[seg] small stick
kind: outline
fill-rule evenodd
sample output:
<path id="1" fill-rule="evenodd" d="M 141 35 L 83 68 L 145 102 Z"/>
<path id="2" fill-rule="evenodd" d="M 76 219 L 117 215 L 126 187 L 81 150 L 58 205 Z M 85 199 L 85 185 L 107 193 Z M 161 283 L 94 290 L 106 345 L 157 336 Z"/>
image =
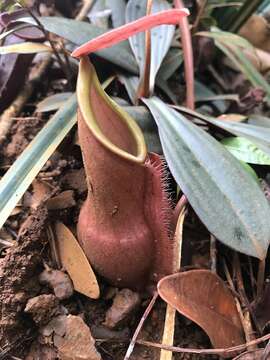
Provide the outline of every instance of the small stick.
<path id="1" fill-rule="evenodd" d="M 177 9 L 162 11 L 157 13 L 142 17 L 139 19 L 129 23 L 107 32 L 86 43 L 74 50 L 71 56 L 75 57 L 79 57 L 111 46 L 124 40 L 125 40 L 139 32 L 141 32 L 163 24 L 174 25 L 178 23 L 180 19 L 189 15 L 188 9 L 185 8 L 181 9 Z"/>
<path id="2" fill-rule="evenodd" d="M 80 11 L 76 17 L 76 20 L 81 21 L 85 19 L 88 14 L 92 6 L 93 2 L 93 0 L 86 0 Z"/>
<path id="3" fill-rule="evenodd" d="M 218 272 L 217 271 L 217 255 L 216 240 L 215 236 L 211 234 L 210 237 L 210 249 L 211 267 L 211 271 L 214 273 Z"/>
<path id="4" fill-rule="evenodd" d="M 2 144 L 5 140 L 8 132 L 13 123 L 13 118 L 19 115 L 28 99 L 30 98 L 34 91 L 38 82 L 44 74 L 51 63 L 51 55 L 49 54 L 44 56 L 44 58 L 40 64 L 32 69 L 29 76 L 30 80 L 25 83 L 25 85 L 21 91 L 10 106 L 6 109 L 0 117 L 0 144 Z"/>
<path id="5" fill-rule="evenodd" d="M 18 116 L 22 110 L 26 102 L 29 100 L 33 93 L 39 80 L 47 70 L 51 63 L 52 58 L 52 54 L 46 54 L 37 69 L 35 67 L 30 73 L 30 81 L 27 81 L 21 92 L 18 95 L 13 102 L 3 113 L 0 117 L 0 145 L 3 143 L 13 123 L 12 118 Z M 82 20 L 86 17 L 83 7 L 77 16 L 75 20 Z M 90 1 L 87 2 L 90 3 Z"/>
<path id="6" fill-rule="evenodd" d="M 153 307 L 158 297 L 158 293 L 156 292 L 155 292 L 152 298 L 143 315 L 137 327 L 131 340 L 125 356 L 124 360 L 129 360 L 132 353 L 136 344 L 138 335 L 142 328 L 144 323 Z"/>
<path id="7" fill-rule="evenodd" d="M 183 233 L 183 226 L 186 213 L 186 203 L 182 201 L 182 206 L 177 223 L 175 234 L 175 239 L 176 247 L 175 251 L 176 255 L 175 263 L 175 267 L 174 271 L 176 272 L 180 270 L 181 262 L 182 247 Z M 176 310 L 171 306 L 167 303 L 163 335 L 162 343 L 165 344 L 173 345 L 174 337 L 175 324 L 175 320 Z M 172 360 L 172 351 L 162 350 L 161 349 L 160 360 Z"/>
<path id="8" fill-rule="evenodd" d="M 234 284 L 227 266 L 227 265 L 224 258 L 223 261 L 223 263 L 225 275 L 230 287 L 233 292 L 235 299 L 236 307 L 239 314 L 240 319 L 244 330 L 246 339 L 247 339 L 248 335 L 246 333 L 245 321 L 244 316 L 239 299 L 240 297 L 236 291 Z"/>
<path id="9" fill-rule="evenodd" d="M 243 325 L 246 338 L 246 341 L 249 342 L 249 341 L 254 339 L 254 331 L 251 322 L 249 310 L 247 306 L 246 305 L 248 302 L 244 286 L 243 281 L 239 257 L 237 253 L 235 253 L 234 258 L 234 263 L 233 261 L 235 271 L 238 290 L 242 304 L 245 305 L 245 310 L 243 311 L 244 319 Z M 247 350 L 254 350 L 254 347 L 251 348 Z"/>
<path id="10" fill-rule="evenodd" d="M 258 268 L 257 281 L 257 298 L 261 297 L 261 296 L 263 292 L 264 283 L 265 271 L 265 258 L 264 260 L 260 260 Z"/>
<path id="11" fill-rule="evenodd" d="M 201 355 L 212 355 L 214 356 L 219 355 L 223 357 L 227 357 L 232 354 L 241 352 L 245 350 L 250 346 L 257 345 L 270 339 L 270 333 L 261 337 L 246 343 L 232 347 L 226 348 L 205 349 L 187 348 L 178 347 L 167 345 L 157 343 L 149 341 L 141 340 L 136 340 L 136 344 L 142 345 L 143 346 L 156 348 L 178 353 L 198 354 Z M 128 340 L 124 339 L 107 339 L 101 338 L 103 339 L 96 339 L 97 342 L 103 342 L 107 341 L 114 342 L 124 342 Z"/>
<path id="12" fill-rule="evenodd" d="M 256 283 L 255 279 L 252 265 L 252 261 L 250 257 L 248 257 L 249 270 L 251 283 L 252 291 L 253 298 L 257 297 L 256 296 L 255 287 L 256 287 Z"/>
<path id="13" fill-rule="evenodd" d="M 203 13 L 207 4 L 207 1 L 209 0 L 203 0 L 201 4 L 195 20 L 193 26 L 192 30 L 193 34 L 195 33 L 197 29 L 200 22 L 200 20 L 203 15 Z"/>
<path id="14" fill-rule="evenodd" d="M 256 339 L 251 341 L 247 343 L 228 348 L 220 349 L 222 348 L 210 349 L 197 349 L 185 348 L 170 346 L 142 340 L 137 340 L 136 343 L 138 344 L 156 348 L 163 349 L 174 352 L 179 353 L 201 354 L 202 355 L 215 355 L 228 356 L 233 353 L 238 352 L 240 352 L 246 349 L 251 346 L 253 346 L 268 340 L 270 339 L 270 334 L 268 334 Z"/>
<path id="15" fill-rule="evenodd" d="M 270 342 L 269 340 L 266 346 L 262 355 L 261 360 L 265 360 L 269 359 L 270 351 Z"/>

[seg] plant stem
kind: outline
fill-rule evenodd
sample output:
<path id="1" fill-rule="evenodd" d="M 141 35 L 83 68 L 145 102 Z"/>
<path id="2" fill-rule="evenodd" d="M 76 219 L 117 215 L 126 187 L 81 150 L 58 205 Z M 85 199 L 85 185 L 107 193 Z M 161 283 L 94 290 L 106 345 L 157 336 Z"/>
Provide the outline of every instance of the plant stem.
<path id="1" fill-rule="evenodd" d="M 186 82 L 186 104 L 190 109 L 194 110 L 195 103 L 194 86 L 194 72 L 193 57 L 193 53 L 191 37 L 188 20 L 186 18 L 182 18 L 179 22 L 179 27 L 180 27 L 184 59 L 185 76 Z M 183 8 L 184 6 L 182 0 L 174 0 L 175 8 Z"/>
<path id="2" fill-rule="evenodd" d="M 141 330 L 144 323 L 153 307 L 158 297 L 158 293 L 156 292 L 155 292 L 152 298 L 143 315 L 137 327 L 131 340 L 125 356 L 124 360 L 129 360 L 134 348 L 137 341 L 137 338 Z"/>
<path id="3" fill-rule="evenodd" d="M 26 9 L 30 15 L 36 22 L 38 26 L 43 33 L 46 39 L 49 43 L 57 60 L 65 75 L 69 83 L 70 85 L 71 83 L 71 74 L 66 63 L 64 63 L 59 53 L 50 37 L 50 34 L 46 31 L 44 27 L 41 23 L 38 18 L 32 11 L 30 8 L 26 7 Z"/>
<path id="4" fill-rule="evenodd" d="M 140 83 L 138 91 L 138 98 L 145 97 L 149 97 L 149 93 L 150 91 L 149 86 L 151 62 L 151 30 L 149 29 L 145 31 L 145 58 L 144 71 L 143 76 Z M 152 0 L 147 0 L 146 16 L 151 14 L 152 4 Z"/>
<path id="5" fill-rule="evenodd" d="M 264 280 L 265 272 L 265 260 L 261 260 L 260 259 L 258 268 L 257 283 L 257 298 L 258 298 L 262 295 L 263 291 Z"/>

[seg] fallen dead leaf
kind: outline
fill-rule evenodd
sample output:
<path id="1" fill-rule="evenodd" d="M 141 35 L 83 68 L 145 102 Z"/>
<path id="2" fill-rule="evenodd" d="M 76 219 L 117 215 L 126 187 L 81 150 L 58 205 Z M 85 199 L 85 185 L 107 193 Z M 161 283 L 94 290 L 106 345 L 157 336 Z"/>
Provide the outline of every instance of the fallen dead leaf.
<path id="1" fill-rule="evenodd" d="M 64 175 L 63 180 L 64 185 L 69 187 L 70 188 L 79 192 L 80 193 L 86 192 L 87 190 L 87 185 L 85 172 L 83 167 L 80 169 L 69 170 L 69 172 L 68 173 Z"/>
<path id="2" fill-rule="evenodd" d="M 68 208 L 72 207 L 76 205 L 76 202 L 74 198 L 74 191 L 72 190 L 68 190 L 62 192 L 56 196 L 50 199 L 46 202 L 46 207 L 47 205 L 48 210 L 59 210 Z"/>
<path id="3" fill-rule="evenodd" d="M 216 275 L 208 270 L 192 270 L 167 276 L 160 280 L 158 284 L 158 293 L 163 299 L 182 314 L 201 326 L 208 335 L 213 346 L 217 348 L 226 348 L 244 343 L 243 331 L 241 323 L 234 299 L 230 291 L 222 280 Z"/>
<path id="4" fill-rule="evenodd" d="M 138 293 L 134 292 L 129 289 L 123 289 L 117 293 L 113 301 L 111 308 L 107 311 L 105 320 L 104 325 L 111 329 L 115 328 L 130 318 L 130 316 L 139 305 L 140 303 L 140 297 Z"/>
<path id="5" fill-rule="evenodd" d="M 269 52 L 270 50 L 270 27 L 267 21 L 264 17 L 259 15 L 253 14 L 246 22 L 242 27 L 239 32 L 239 35 L 247 39 L 250 43 L 256 47 Z"/>
<path id="6" fill-rule="evenodd" d="M 98 283 L 95 275 L 84 253 L 76 239 L 70 230 L 62 223 L 59 222 L 55 224 L 56 240 L 59 253 L 60 261 L 72 280 L 75 290 L 93 299 L 97 299 L 100 295 L 100 291 Z"/>

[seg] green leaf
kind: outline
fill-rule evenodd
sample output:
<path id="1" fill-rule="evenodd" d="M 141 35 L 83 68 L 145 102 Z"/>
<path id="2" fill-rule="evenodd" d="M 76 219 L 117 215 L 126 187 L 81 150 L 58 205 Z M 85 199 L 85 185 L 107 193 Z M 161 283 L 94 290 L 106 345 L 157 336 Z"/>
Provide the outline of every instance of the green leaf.
<path id="1" fill-rule="evenodd" d="M 226 45 L 216 40 L 215 43 L 216 45 L 239 69 L 247 78 L 253 86 L 257 87 L 261 87 L 266 93 L 269 100 L 270 98 L 270 86 L 265 79 L 248 59 L 240 48 L 232 45 Z"/>
<path id="2" fill-rule="evenodd" d="M 196 35 L 199 36 L 204 36 L 212 38 L 215 40 L 232 45 L 233 45 L 247 49 L 253 50 L 253 46 L 249 41 L 242 37 L 233 33 L 219 30 L 218 28 L 212 27 L 211 31 L 207 31 L 197 32 Z"/>
<path id="3" fill-rule="evenodd" d="M 270 157 L 266 153 L 261 150 L 253 143 L 247 139 L 242 137 L 231 137 L 229 138 L 224 138 L 221 142 L 227 149 L 229 151 L 238 159 L 248 163 L 262 165 L 270 165 Z"/>
<path id="4" fill-rule="evenodd" d="M 250 165 L 243 161 L 239 160 L 240 163 L 243 167 L 257 182 L 259 185 L 260 181 L 259 178 L 254 170 Z"/>
<path id="5" fill-rule="evenodd" d="M 36 112 L 47 112 L 59 109 L 71 96 L 73 94 L 70 92 L 65 92 L 57 94 L 56 94 L 49 96 L 37 104 Z"/>
<path id="6" fill-rule="evenodd" d="M 116 28 L 121 26 L 125 24 L 125 12 L 126 4 L 125 0 L 106 0 L 106 6 L 110 9 L 111 9 L 112 14 L 111 15 L 113 27 Z"/>
<path id="7" fill-rule="evenodd" d="M 0 181 L 0 228 L 2 226 L 18 202 L 43 166 L 76 122 L 77 102 L 74 94 L 58 111 L 49 121 L 13 164 Z"/>
<path id="8" fill-rule="evenodd" d="M 81 45 L 90 40 L 102 34 L 107 31 L 96 26 L 85 22 L 69 19 L 57 17 L 40 17 L 39 20 L 46 30 L 64 38 L 77 45 Z M 134 57 L 127 41 L 125 41 L 106 49 L 96 52 L 97 55 L 135 74 L 138 73 L 138 68 Z M 24 18 L 19 20 L 36 25 L 35 21 L 31 18 Z"/>
<path id="9" fill-rule="evenodd" d="M 152 93 L 155 83 L 155 78 L 164 58 L 168 51 L 176 28 L 172 25 L 162 25 L 151 29 L 151 63 L 149 85 L 150 90 Z M 142 77 L 144 73 L 145 61 L 145 32 L 141 32 L 129 38 L 130 44 L 140 69 L 140 77 Z M 147 0 L 130 0 L 127 5 L 126 10 L 126 22 L 128 23 L 146 15 Z M 151 13 L 156 13 L 161 11 L 170 9 L 171 7 L 166 0 L 153 0 Z"/>
<path id="10" fill-rule="evenodd" d="M 157 76 L 158 80 L 160 78 L 166 81 L 173 75 L 178 68 L 182 65 L 183 61 L 183 54 L 182 50 L 174 48 L 171 48 L 168 52 L 164 59 L 158 72 Z"/>
<path id="11" fill-rule="evenodd" d="M 197 101 L 201 101 L 199 100 L 203 97 L 217 96 L 216 95 L 211 89 L 201 82 L 199 81 L 195 81 L 195 100 Z M 220 113 L 224 113 L 227 109 L 228 107 L 224 101 L 223 100 L 219 100 L 217 101 L 213 101 L 213 103 L 220 112 Z"/>
<path id="12" fill-rule="evenodd" d="M 215 40 L 215 44 L 235 65 L 247 78 L 253 86 L 260 87 L 266 92 L 268 100 L 270 98 L 270 86 L 264 78 L 247 58 L 243 52 L 241 48 L 250 49 L 252 52 L 255 48 L 245 39 L 238 35 L 227 32 L 221 31 L 215 27 L 211 32 L 200 32 L 196 35 L 210 37 Z"/>
<path id="13" fill-rule="evenodd" d="M 242 253 L 263 259 L 266 255 L 270 239 L 270 208 L 263 193 L 254 179 L 244 170 L 242 166 L 219 142 L 157 98 L 143 99 L 153 115 L 158 126 L 162 147 L 169 167 L 174 177 L 203 223 L 221 242 Z"/>
<path id="14" fill-rule="evenodd" d="M 209 123 L 225 130 L 237 136 L 244 137 L 248 139 L 254 143 L 263 151 L 270 156 L 270 129 L 266 127 L 260 126 L 256 126 L 251 124 L 239 123 L 231 121 L 226 121 L 218 120 L 210 116 L 201 114 L 195 111 L 186 108 L 181 106 L 175 106 L 175 108 L 184 113 L 198 119 L 203 120 Z"/>

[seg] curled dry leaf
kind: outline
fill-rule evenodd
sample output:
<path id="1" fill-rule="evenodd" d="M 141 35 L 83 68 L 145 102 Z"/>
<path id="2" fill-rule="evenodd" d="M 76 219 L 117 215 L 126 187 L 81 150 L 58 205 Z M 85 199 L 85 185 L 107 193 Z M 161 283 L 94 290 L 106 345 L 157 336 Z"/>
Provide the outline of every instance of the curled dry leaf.
<path id="1" fill-rule="evenodd" d="M 246 22 L 242 27 L 239 32 L 239 35 L 247 39 L 252 45 L 265 51 L 270 51 L 270 43 L 269 38 L 270 30 L 269 25 L 267 21 L 264 17 L 259 15 L 253 14 Z"/>
<path id="2" fill-rule="evenodd" d="M 83 251 L 71 231 L 62 223 L 58 222 L 55 226 L 55 230 L 56 234 L 58 250 L 59 250 L 59 256 L 63 267 L 65 268 L 73 282 L 74 288 L 77 291 L 91 298 L 95 299 L 99 298 L 100 294 L 99 286 L 95 275 Z"/>
<path id="3" fill-rule="evenodd" d="M 202 327 L 209 337 L 214 348 L 226 348 L 244 343 L 243 331 L 242 327 L 233 296 L 223 281 L 219 277 L 208 270 L 193 270 L 187 272 L 170 275 L 163 278 L 158 284 L 158 293 L 165 301 L 175 308 L 182 314 L 195 322 Z"/>

